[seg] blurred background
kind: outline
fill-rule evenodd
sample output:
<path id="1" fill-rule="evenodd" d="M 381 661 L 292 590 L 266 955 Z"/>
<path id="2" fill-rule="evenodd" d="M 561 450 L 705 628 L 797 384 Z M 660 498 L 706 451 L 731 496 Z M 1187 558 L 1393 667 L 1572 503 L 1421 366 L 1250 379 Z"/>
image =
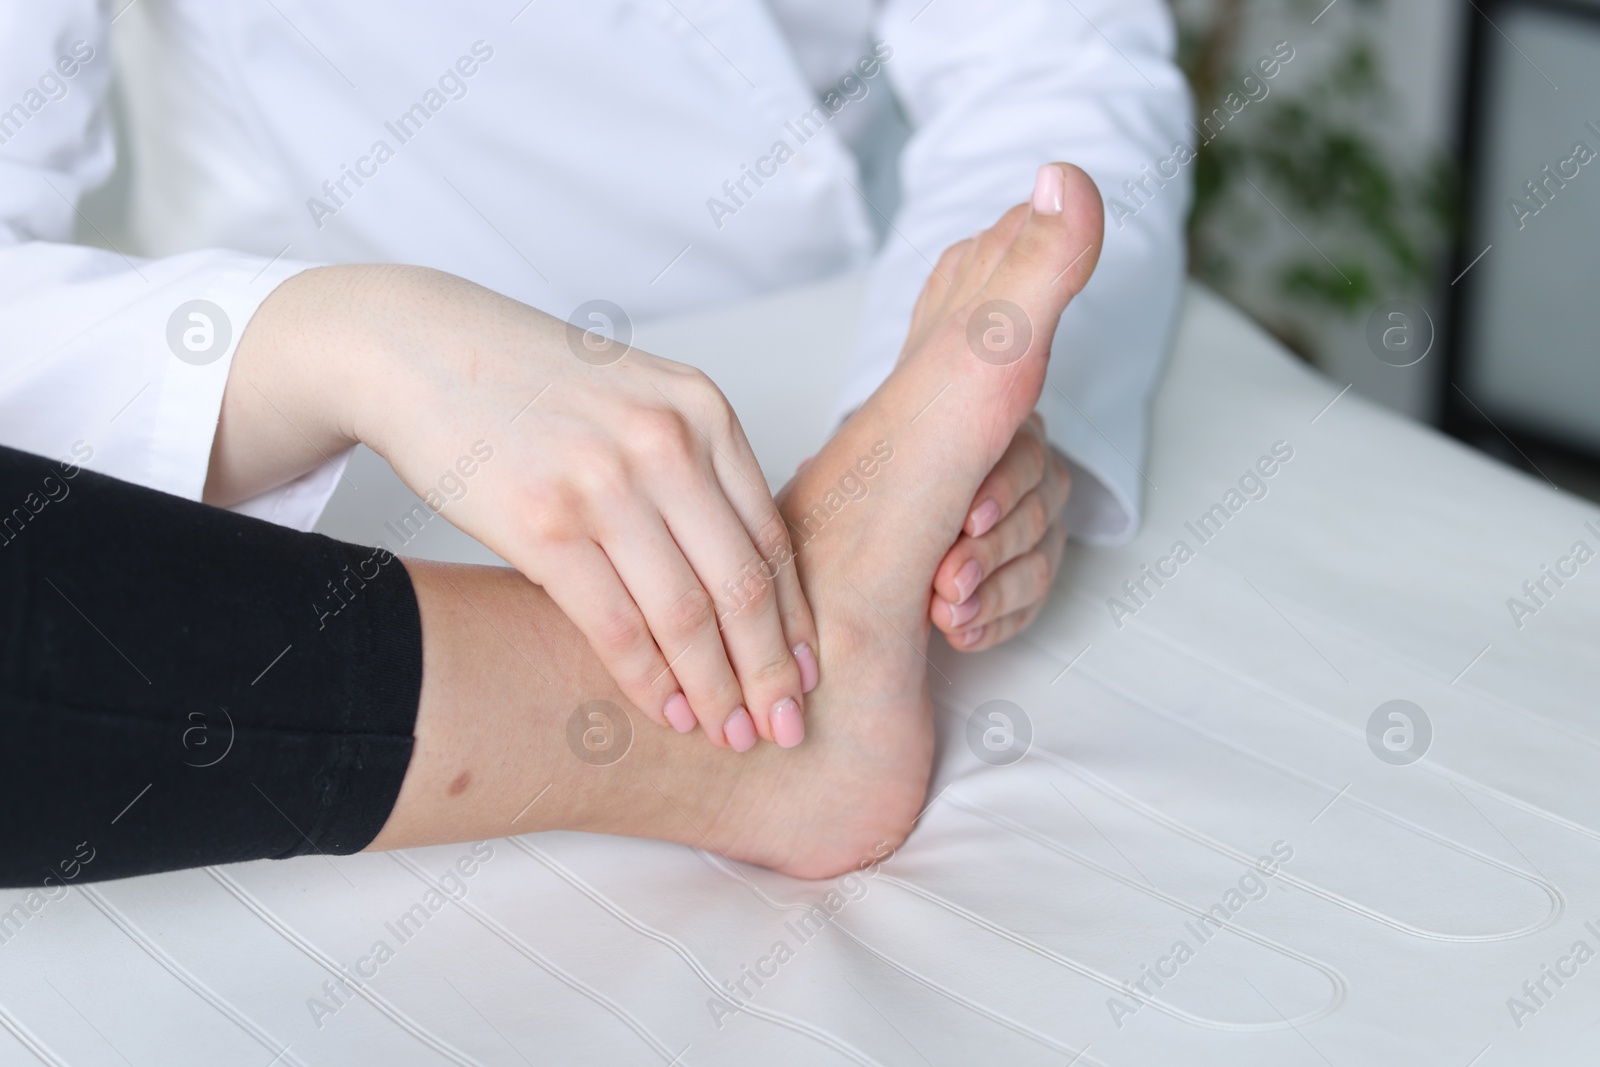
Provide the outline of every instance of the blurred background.
<path id="1" fill-rule="evenodd" d="M 1239 305 L 1301 356 L 1354 391 L 1434 425 L 1537 476 L 1600 501 L 1600 306 L 1600 68 L 1600 0 L 1172 0 L 1182 35 L 1182 62 L 1197 96 L 1196 202 L 1191 220 L 1192 274 Z M 1264 84 L 1256 65 L 1285 43 L 1294 56 Z"/>

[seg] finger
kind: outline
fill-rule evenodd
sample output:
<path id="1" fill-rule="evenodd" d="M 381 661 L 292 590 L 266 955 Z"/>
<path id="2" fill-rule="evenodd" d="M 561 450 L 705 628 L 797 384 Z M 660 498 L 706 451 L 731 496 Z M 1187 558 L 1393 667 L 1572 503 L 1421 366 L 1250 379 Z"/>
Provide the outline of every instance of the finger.
<path id="1" fill-rule="evenodd" d="M 816 687 L 819 678 L 818 641 L 814 618 L 794 565 L 795 552 L 786 522 L 767 488 L 765 479 L 741 425 L 735 419 L 730 427 L 733 447 L 715 457 L 715 464 L 726 495 L 740 517 L 764 564 L 763 575 L 775 583 L 779 614 L 786 644 L 796 659 L 804 694 Z M 732 476 L 724 469 L 732 466 Z"/>
<path id="2" fill-rule="evenodd" d="M 1048 445 L 1044 436 L 1042 417 L 1034 411 L 1018 430 L 1007 450 L 974 494 L 973 503 L 963 527 L 964 532 L 973 537 L 981 537 L 1011 512 L 1023 495 L 1036 487 L 1045 475 Z"/>
<path id="3" fill-rule="evenodd" d="M 979 487 L 964 526 L 964 531 L 936 570 L 933 588 L 952 605 L 967 600 L 985 575 L 1034 544 L 1043 531 L 1043 525 L 1032 521 L 1036 516 L 1023 516 L 1023 521 L 1010 520 L 1019 502 L 1037 487 L 1045 472 L 1047 447 L 1042 434 L 1042 419 L 1035 412 L 1024 422 L 1004 454 Z M 1027 528 L 1037 525 L 1033 538 L 1026 538 Z"/>
<path id="4" fill-rule="evenodd" d="M 952 604 L 936 596 L 932 603 L 932 618 L 936 626 L 948 634 L 958 636 L 1026 608 L 1045 599 L 1055 578 L 1065 541 L 1065 530 L 1059 523 L 1052 523 L 1036 545 L 997 569 L 965 602 Z M 964 647 L 953 640 L 954 647 Z"/>
<path id="5" fill-rule="evenodd" d="M 1033 623 L 1043 606 L 1042 601 L 1022 610 L 1000 618 L 990 623 L 947 638 L 949 644 L 958 651 L 973 653 L 982 652 L 1001 644 L 1027 629 Z"/>
<path id="6" fill-rule="evenodd" d="M 718 485 L 732 506 L 759 558 L 753 568 L 746 568 L 733 580 L 737 596 L 724 598 L 724 613 L 731 609 L 740 624 L 754 624 L 749 637 L 753 669 L 759 677 L 775 671 L 775 677 L 763 678 L 756 693 L 746 690 L 747 705 L 761 736 L 786 748 L 798 745 L 804 736 L 804 695 L 816 687 L 820 676 L 819 645 L 814 618 L 798 577 L 789 530 L 767 487 L 765 477 L 738 419 L 729 408 L 726 421 L 719 426 L 726 440 L 714 450 L 712 458 Z M 787 650 L 792 664 L 780 668 L 770 623 L 749 615 L 751 604 L 746 602 L 766 584 L 774 596 L 776 619 L 782 648 Z M 729 631 L 725 617 L 724 640 L 743 631 Z M 798 689 L 790 679 L 798 677 Z"/>
<path id="7" fill-rule="evenodd" d="M 548 571 L 549 577 L 539 583 L 585 637 L 626 698 L 658 724 L 677 726 L 685 720 L 681 689 L 632 596 L 604 552 L 592 542 L 584 541 L 549 550 L 541 561 L 540 572 Z"/>
<path id="8" fill-rule="evenodd" d="M 638 431 L 650 439 L 642 451 L 659 514 L 703 587 L 722 603 L 722 644 L 743 693 L 727 724 L 738 728 L 728 740 L 742 750 L 759 735 L 790 748 L 803 740 L 803 679 L 794 649 L 806 645 L 806 661 L 815 662 L 815 626 L 796 578 L 781 574 L 790 557 L 787 534 L 750 446 L 725 398 L 705 374 L 682 366 L 661 395 L 673 408 Z M 774 559 L 763 559 L 759 545 L 767 546 Z M 795 638 L 789 641 L 784 623 L 794 626 Z"/>
<path id="9" fill-rule="evenodd" d="M 764 562 L 762 575 L 774 582 L 777 598 L 777 607 L 785 642 L 794 657 L 799 676 L 802 696 L 815 689 L 820 679 L 819 645 L 814 618 L 799 579 L 795 562 L 795 552 L 782 516 L 774 508 L 771 525 L 756 535 L 756 545 Z"/>
<path id="10" fill-rule="evenodd" d="M 1026 493 L 998 525 L 978 538 L 963 534 L 947 554 L 936 572 L 934 587 L 939 596 L 953 606 L 964 603 L 985 579 L 1016 558 L 1038 546 L 1049 527 L 1059 519 L 1070 489 L 1070 477 L 1064 465 L 1048 448 L 1044 462 L 1047 473 L 1037 486 Z"/>
<path id="11" fill-rule="evenodd" d="M 764 561 L 710 469 L 705 471 L 700 487 L 685 487 L 659 501 L 666 523 L 703 586 L 717 591 L 720 640 L 735 676 L 744 711 L 753 724 L 752 740 L 756 735 L 791 747 L 804 737 L 801 711 L 802 679 L 796 657 L 786 639 L 778 606 L 777 578 L 782 575 L 782 562 L 774 570 Z M 775 736 L 775 721 L 781 728 Z"/>
<path id="12" fill-rule="evenodd" d="M 743 751 L 754 745 L 754 732 L 740 727 L 736 721 L 742 701 L 740 683 L 727 655 L 718 625 L 717 605 L 659 513 L 642 500 L 636 508 L 612 512 L 608 520 L 616 524 L 602 530 L 603 544 L 615 544 L 626 529 L 628 549 L 612 556 L 618 574 L 634 598 L 656 642 L 683 691 L 696 722 L 715 745 Z"/>
<path id="13" fill-rule="evenodd" d="M 814 623 L 792 567 L 792 555 L 786 529 L 736 418 L 717 392 L 710 410 L 699 413 L 708 426 L 697 429 L 708 463 L 662 467 L 654 481 L 660 489 L 658 504 L 671 532 L 704 587 L 714 591 L 720 606 L 721 639 L 743 695 L 742 709 L 754 727 L 753 734 L 791 748 L 804 737 L 802 661 L 814 667 L 816 643 Z"/>

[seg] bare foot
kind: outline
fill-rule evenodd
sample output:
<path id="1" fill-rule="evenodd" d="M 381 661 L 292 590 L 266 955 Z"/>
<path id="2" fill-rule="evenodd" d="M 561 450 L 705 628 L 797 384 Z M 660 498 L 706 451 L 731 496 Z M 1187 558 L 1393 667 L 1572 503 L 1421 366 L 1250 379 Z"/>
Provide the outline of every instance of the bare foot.
<path id="1" fill-rule="evenodd" d="M 993 228 L 946 251 L 919 299 L 909 339 L 893 374 L 781 492 L 777 502 L 790 524 L 802 586 L 813 606 L 827 669 L 811 699 L 813 727 L 803 754 L 816 763 L 804 792 L 812 816 L 785 834 L 766 828 L 737 841 L 739 855 L 792 873 L 819 876 L 846 870 L 884 844 L 898 847 L 923 805 L 934 743 L 927 674 L 928 612 L 935 570 L 961 529 L 973 495 L 1039 401 L 1058 317 L 1096 266 L 1103 233 L 1103 204 L 1090 178 L 1076 167 L 1060 164 L 1042 169 L 1035 202 L 1013 208 Z"/>
<path id="2" fill-rule="evenodd" d="M 606 767 L 584 766 L 567 753 L 568 713 L 586 699 L 621 700 L 576 633 L 542 594 L 511 572 L 409 563 L 424 619 L 424 690 L 411 769 L 375 849 L 559 828 L 590 830 L 679 841 L 803 877 L 828 877 L 881 857 L 903 841 L 924 802 L 934 743 L 927 679 L 928 609 L 935 569 L 960 530 L 973 494 L 1038 401 L 1058 317 L 1095 268 L 1103 232 L 1102 201 L 1087 175 L 1068 164 L 1043 167 L 1032 204 L 1013 208 L 994 228 L 946 252 L 919 303 L 912 335 L 893 374 L 778 496 L 797 549 L 796 568 L 815 615 L 824 673 L 809 699 L 806 743 L 787 752 L 769 744 L 739 756 L 661 730 L 639 729 L 626 758 Z M 502 650 L 508 634 L 534 635 L 538 679 L 517 672 Z M 548 785 L 548 796 L 521 813 L 516 806 Z"/>

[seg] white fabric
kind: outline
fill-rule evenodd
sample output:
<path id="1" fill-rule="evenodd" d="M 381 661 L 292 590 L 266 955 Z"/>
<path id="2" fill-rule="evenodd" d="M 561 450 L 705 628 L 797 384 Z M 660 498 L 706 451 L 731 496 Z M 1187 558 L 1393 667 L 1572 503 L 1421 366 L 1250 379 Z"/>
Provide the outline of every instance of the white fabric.
<path id="1" fill-rule="evenodd" d="M 1111 191 L 1171 150 L 1188 116 L 1188 97 L 1172 61 L 1172 21 L 1158 0 L 885 1 L 622 0 L 385 4 L 381 16 L 354 0 L 220 4 L 205 0 L 118 2 L 116 49 L 133 163 L 126 253 L 67 248 L 73 233 L 107 228 L 73 209 L 113 168 L 111 4 L 90 0 L 0 7 L 0 193 L 0 441 L 55 456 L 81 440 L 94 449 L 90 467 L 190 497 L 199 495 L 231 351 L 199 369 L 174 359 L 165 342 L 166 319 L 185 301 L 208 298 L 226 311 L 235 339 L 273 286 L 310 263 L 377 261 L 422 264 L 457 273 L 565 318 L 591 298 L 614 300 L 637 322 L 715 305 L 872 263 L 873 294 L 845 404 L 855 403 L 885 375 L 906 329 L 911 301 L 941 250 L 1027 197 L 1036 165 L 1052 157 L 1077 161 Z M 1111 236 L 1098 276 L 1063 325 L 1057 369 L 1043 404 L 1052 435 L 1081 468 L 1071 512 L 1075 531 L 1089 540 L 1127 537 L 1137 518 L 1148 399 L 1167 345 L 1181 274 L 1185 178 Z M 903 198 L 881 253 L 855 159 L 892 93 L 915 129 L 902 163 Z M 293 525 L 309 526 L 338 476 L 335 466 L 247 508 Z M 799 155 L 780 166 L 772 157 L 779 140 Z M 805 353 L 782 376 L 807 374 Z"/>
<path id="2" fill-rule="evenodd" d="M 1517 628 L 1505 601 L 1591 533 L 1597 510 L 1367 404 L 1308 371 L 1215 298 L 1191 289 L 1172 366 L 1158 398 L 1149 517 L 1142 536 L 1121 549 L 1070 548 L 1058 594 L 1028 638 L 975 658 L 936 649 L 940 745 L 930 804 L 911 840 L 867 880 L 805 884 L 677 846 L 566 833 L 336 860 L 311 857 L 83 886 L 31 916 L 0 948 L 0 1062 L 96 1065 L 511 1063 L 1188 1065 L 1291 1064 L 1593 1064 L 1596 960 L 1574 964 L 1573 944 L 1600 945 L 1600 789 L 1597 785 L 1600 577 L 1591 561 Z M 860 282 L 845 282 L 652 330 L 650 343 L 729 374 L 764 464 L 793 465 L 830 421 L 827 399 L 739 369 L 747 320 L 770 321 L 776 356 L 811 354 L 826 377 L 842 376 L 863 294 Z M 1363 733 L 1373 709 L 1397 697 L 1418 703 L 1433 723 L 1433 744 L 1421 762 L 1399 767 L 1376 759 Z M 1032 724 L 1033 748 L 1011 767 L 982 764 L 965 739 L 965 717 L 993 699 L 1012 700 Z M 1186 530 L 1280 442 L 1293 453 L 1205 546 Z M 1197 552 L 1118 629 L 1105 602 L 1181 539 Z M 1184 938 L 1194 953 L 1119 1028 L 1107 1003 L 1148 966 L 1174 972 L 1171 947 Z M 386 926 L 427 898 L 428 885 L 464 858 L 472 872 L 404 944 Z M 1229 929 L 1200 942 L 1186 925 L 1217 903 L 1232 911 Z M 832 891 L 837 912 L 803 942 L 793 925 Z M 1506 1002 L 1542 978 L 1548 995 L 1515 1020 Z M 377 968 L 358 994 L 338 993 L 339 967 Z M 329 511 L 378 492 L 365 470 Z M 732 1015 L 718 987 L 743 980 L 753 995 Z M 1275 874 L 1239 884 L 1277 843 Z M 101 850 L 116 848 L 116 827 L 87 831 Z M 1577 970 L 1557 987 L 1542 967 Z M 371 954 L 380 939 L 394 954 L 379 967 Z"/>

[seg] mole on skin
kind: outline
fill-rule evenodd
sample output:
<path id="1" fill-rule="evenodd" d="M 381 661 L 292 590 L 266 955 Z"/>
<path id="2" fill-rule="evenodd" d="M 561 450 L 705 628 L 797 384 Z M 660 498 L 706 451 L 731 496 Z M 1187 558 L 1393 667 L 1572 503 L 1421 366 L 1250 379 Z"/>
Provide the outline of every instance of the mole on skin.
<path id="1" fill-rule="evenodd" d="M 451 783 L 448 788 L 448 795 L 453 797 L 458 796 L 465 792 L 470 784 L 471 778 L 471 774 L 470 770 L 463 770 Z"/>

